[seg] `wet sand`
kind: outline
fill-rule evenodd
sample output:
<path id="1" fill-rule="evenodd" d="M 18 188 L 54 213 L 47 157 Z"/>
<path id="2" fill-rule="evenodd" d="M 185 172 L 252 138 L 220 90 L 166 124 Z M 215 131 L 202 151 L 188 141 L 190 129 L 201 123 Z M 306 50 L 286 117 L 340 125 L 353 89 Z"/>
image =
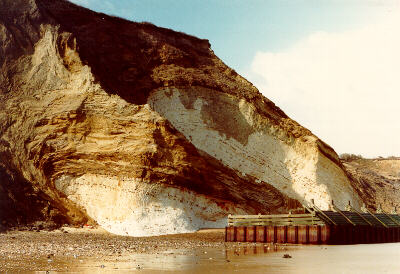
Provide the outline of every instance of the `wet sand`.
<path id="1" fill-rule="evenodd" d="M 207 249 L 224 250 L 226 246 L 224 242 L 224 230 L 211 229 L 193 233 L 161 236 L 155 237 L 130 237 L 113 235 L 101 229 L 80 228 L 80 229 L 67 227 L 60 230 L 34 232 L 36 231 L 16 231 L 0 234 L 0 274 L 4 271 L 69 271 L 77 268 L 77 271 L 82 271 L 82 267 L 88 264 L 92 267 L 101 268 L 100 266 L 113 262 L 120 263 L 124 261 L 131 262 L 132 257 L 143 255 L 151 257 L 158 255 L 167 258 L 175 259 L 178 254 L 186 255 L 188 250 L 200 250 Z M 233 247 L 237 244 L 229 244 Z M 138 267 L 137 263 L 134 268 Z"/>
<path id="2" fill-rule="evenodd" d="M 12 272 L 27 273 L 31 272 L 54 273 L 58 272 L 113 273 L 130 272 L 153 273 L 167 272 L 176 273 L 355 273 L 400 273 L 400 243 L 388 244 L 359 245 L 337 246 L 309 246 L 232 243 L 224 243 L 224 230 L 208 230 L 195 233 L 143 238 L 136 238 L 112 235 L 99 229 L 80 229 L 64 228 L 68 233 L 58 230 L 50 232 L 11 232 L 4 234 L 0 234 L 0 272 Z M 290 254 L 289 258 L 284 258 L 284 254 Z"/>

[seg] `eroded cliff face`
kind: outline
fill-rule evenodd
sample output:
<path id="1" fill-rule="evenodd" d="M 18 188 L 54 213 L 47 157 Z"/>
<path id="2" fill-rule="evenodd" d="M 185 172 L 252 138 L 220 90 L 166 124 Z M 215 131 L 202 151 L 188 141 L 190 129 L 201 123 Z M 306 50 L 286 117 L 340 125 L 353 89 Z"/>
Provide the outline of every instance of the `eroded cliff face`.
<path id="1" fill-rule="evenodd" d="M 227 94 L 216 94 L 210 89 L 198 87 L 181 89 L 168 87 L 155 90 L 149 98 L 149 105 L 164 117 L 168 119 L 194 146 L 222 162 L 226 166 L 244 175 L 249 175 L 261 184 L 267 183 L 280 190 L 284 194 L 305 204 L 314 199 L 317 205 L 323 208 L 328 208 L 332 198 L 342 205 L 349 201 L 353 201 L 358 207 L 358 201 L 349 184 L 349 179 L 338 164 L 336 154 L 313 135 L 297 125 L 287 117 L 282 117 L 279 125 L 275 124 L 269 119 L 259 114 L 254 105 L 247 101 Z M 290 131 L 285 131 L 289 126 L 294 126 Z"/>
<path id="2" fill-rule="evenodd" d="M 368 209 L 375 212 L 379 208 L 388 213 L 395 212 L 393 211 L 400 212 L 400 198 L 399 194 L 400 188 L 400 158 L 393 157 L 389 158 L 366 159 L 359 157 L 354 157 L 350 159 L 343 160 L 343 164 L 346 169 L 352 178 L 352 183 L 354 188 L 362 199 Z"/>
<path id="3" fill-rule="evenodd" d="M 51 216 L 61 216 L 71 223 L 96 222 L 115 234 L 138 236 L 185 232 L 204 227 L 224 227 L 226 214 L 284 212 L 312 199 L 322 208 L 327 208 L 332 198 L 340 207 L 350 200 L 356 208 L 361 204 L 335 152 L 310 132 L 289 118 L 269 100 L 264 97 L 248 82 L 225 65 L 213 54 L 207 41 L 147 24 L 135 23 L 93 12 L 61 0 L 0 0 L 0 166 L 8 173 L 18 175 L 13 183 L 18 186 L 25 182 L 41 193 L 40 197 L 58 212 Z M 2 182 L 3 196 L 7 187 Z"/>

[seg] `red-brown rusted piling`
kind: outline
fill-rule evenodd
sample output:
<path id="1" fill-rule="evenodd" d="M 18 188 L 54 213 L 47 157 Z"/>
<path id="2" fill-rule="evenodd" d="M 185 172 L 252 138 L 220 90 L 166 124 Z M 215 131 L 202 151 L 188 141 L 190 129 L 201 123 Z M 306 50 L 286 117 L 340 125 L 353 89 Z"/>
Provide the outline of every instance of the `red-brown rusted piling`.
<path id="1" fill-rule="evenodd" d="M 301 244 L 308 244 L 309 242 L 309 226 L 307 225 L 301 225 L 303 226 L 298 226 L 298 243 Z"/>
<path id="2" fill-rule="evenodd" d="M 327 225 L 321 227 L 321 237 L 320 242 L 323 244 L 330 244 L 332 241 L 332 227 Z"/>
<path id="3" fill-rule="evenodd" d="M 246 242 L 255 242 L 256 240 L 255 235 L 256 237 L 255 229 L 256 231 L 256 227 L 254 226 L 248 226 L 250 227 L 246 227 Z"/>
<path id="4" fill-rule="evenodd" d="M 246 240 L 246 227 L 236 227 L 235 240 L 237 242 L 245 242 Z"/>
<path id="5" fill-rule="evenodd" d="M 287 229 L 287 243 L 296 244 L 298 243 L 298 226 L 288 226 Z"/>
<path id="6" fill-rule="evenodd" d="M 320 244 L 321 236 L 321 227 L 318 225 L 311 225 L 313 226 L 309 226 L 309 243 L 312 244 Z"/>
<path id="7" fill-rule="evenodd" d="M 256 242 L 266 242 L 266 227 L 264 226 L 256 226 Z"/>
<path id="8" fill-rule="evenodd" d="M 276 229 L 276 242 L 279 243 L 287 243 L 287 226 L 277 226 Z"/>
<path id="9" fill-rule="evenodd" d="M 225 233 L 225 241 L 228 242 L 234 242 L 235 240 L 235 227 L 231 226 L 227 227 L 226 226 Z"/>
<path id="10" fill-rule="evenodd" d="M 278 242 L 276 240 L 276 227 L 274 226 L 267 226 L 266 229 L 266 238 L 268 243 L 274 243 Z"/>

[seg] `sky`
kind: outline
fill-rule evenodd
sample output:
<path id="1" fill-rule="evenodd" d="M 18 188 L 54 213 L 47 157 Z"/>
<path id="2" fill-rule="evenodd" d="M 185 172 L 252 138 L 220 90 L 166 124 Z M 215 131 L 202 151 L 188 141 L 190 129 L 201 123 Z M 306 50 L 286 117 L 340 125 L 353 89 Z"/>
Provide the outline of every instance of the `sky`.
<path id="1" fill-rule="evenodd" d="M 400 156 L 400 55 L 400 0 L 117 0 L 74 0 L 70 1 L 96 11 L 121 17 L 138 22 L 147 21 L 159 26 L 169 28 L 209 40 L 214 53 L 231 67 L 254 84 L 263 94 L 281 108 L 290 117 L 309 129 L 338 152 L 360 154 L 365 157 L 392 156 Z"/>

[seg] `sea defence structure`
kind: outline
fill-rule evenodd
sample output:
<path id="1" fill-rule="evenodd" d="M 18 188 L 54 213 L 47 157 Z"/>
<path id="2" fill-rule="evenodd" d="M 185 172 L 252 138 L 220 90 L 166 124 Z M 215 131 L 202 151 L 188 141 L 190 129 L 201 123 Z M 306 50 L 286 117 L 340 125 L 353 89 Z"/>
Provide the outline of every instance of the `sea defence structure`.
<path id="1" fill-rule="evenodd" d="M 229 215 L 224 239 L 228 242 L 252 242 L 275 243 L 306 244 L 362 244 L 381 243 L 400 242 L 400 215 L 396 214 L 389 214 L 382 212 L 373 213 L 367 210 L 364 212 L 359 212 L 349 205 L 343 212 L 332 203 L 331 210 L 323 211 L 314 205 L 310 207 L 304 206 L 304 213 L 300 214 L 291 214 L 293 213 L 274 215 Z"/>

